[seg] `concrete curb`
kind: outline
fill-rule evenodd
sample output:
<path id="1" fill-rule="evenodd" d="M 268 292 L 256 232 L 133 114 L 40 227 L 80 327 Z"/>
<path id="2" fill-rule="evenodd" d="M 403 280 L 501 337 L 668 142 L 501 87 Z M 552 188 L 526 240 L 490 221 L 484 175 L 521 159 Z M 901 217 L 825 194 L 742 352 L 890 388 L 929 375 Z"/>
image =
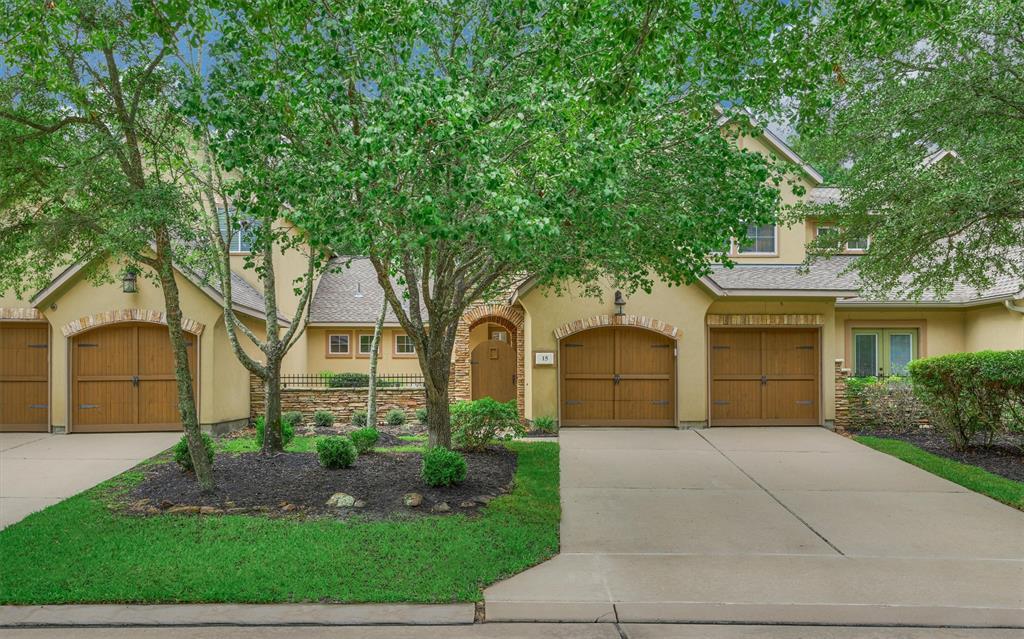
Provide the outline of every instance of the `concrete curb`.
<path id="1" fill-rule="evenodd" d="M 58 605 L 0 606 L 0 627 L 63 626 L 195 626 L 208 625 L 262 626 L 313 625 L 335 626 L 376 625 L 462 625 L 474 623 L 475 605 L 471 603 L 434 605 L 420 604 L 170 604 L 136 605 L 104 604 L 98 605 Z"/>

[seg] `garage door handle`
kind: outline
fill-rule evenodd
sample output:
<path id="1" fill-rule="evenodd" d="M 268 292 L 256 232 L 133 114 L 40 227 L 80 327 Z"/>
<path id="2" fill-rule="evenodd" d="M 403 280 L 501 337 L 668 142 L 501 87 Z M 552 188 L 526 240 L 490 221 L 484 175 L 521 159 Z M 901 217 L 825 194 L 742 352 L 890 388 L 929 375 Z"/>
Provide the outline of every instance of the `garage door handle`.
<path id="1" fill-rule="evenodd" d="M 617 385 L 619 384 L 621 380 L 621 376 L 619 374 L 615 374 L 614 376 L 613 374 L 613 384 Z"/>
<path id="2" fill-rule="evenodd" d="M 760 382 L 762 386 L 767 385 L 767 381 L 768 382 L 766 375 L 762 375 L 760 379 Z"/>

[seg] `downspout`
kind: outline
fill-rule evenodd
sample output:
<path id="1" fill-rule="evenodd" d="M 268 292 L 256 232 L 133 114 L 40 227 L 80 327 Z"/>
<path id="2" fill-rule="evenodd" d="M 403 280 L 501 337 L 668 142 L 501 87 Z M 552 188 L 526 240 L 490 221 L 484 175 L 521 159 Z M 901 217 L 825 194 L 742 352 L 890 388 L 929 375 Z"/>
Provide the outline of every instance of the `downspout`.
<path id="1" fill-rule="evenodd" d="M 1024 314 L 1024 306 L 1020 306 L 1016 304 L 1014 300 L 1009 299 L 1004 301 L 1006 308 L 1011 311 L 1019 313 Z"/>

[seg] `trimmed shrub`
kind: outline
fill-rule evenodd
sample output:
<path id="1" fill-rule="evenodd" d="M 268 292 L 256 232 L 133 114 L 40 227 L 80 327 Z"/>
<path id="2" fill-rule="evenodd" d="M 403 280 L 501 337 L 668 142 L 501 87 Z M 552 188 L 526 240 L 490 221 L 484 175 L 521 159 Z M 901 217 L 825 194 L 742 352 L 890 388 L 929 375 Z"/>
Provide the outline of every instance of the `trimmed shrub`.
<path id="1" fill-rule="evenodd" d="M 423 408 L 419 408 L 415 410 L 415 416 L 418 424 L 423 425 L 427 424 L 428 416 L 428 412 L 425 407 Z"/>
<path id="2" fill-rule="evenodd" d="M 372 450 L 378 442 L 380 437 L 379 431 L 375 428 L 371 427 L 366 427 L 355 430 L 348 435 L 359 454 L 363 454 Z"/>
<path id="3" fill-rule="evenodd" d="M 972 353 L 957 353 L 911 361 L 909 368 L 915 391 L 927 407 L 931 423 L 947 437 L 955 448 L 964 449 L 979 440 L 987 444 L 1002 434 L 1009 435 L 1020 432 L 1020 421 L 1024 411 L 1024 351 L 983 351 Z"/>
<path id="4" fill-rule="evenodd" d="M 183 436 L 174 447 L 173 452 L 175 462 L 185 471 L 190 471 L 194 470 L 194 465 L 188 447 L 188 441 L 186 436 Z M 214 458 L 214 444 L 213 440 L 209 435 L 202 433 L 201 435 L 206 454 L 209 461 L 212 465 Z"/>
<path id="5" fill-rule="evenodd" d="M 282 422 L 287 422 L 292 425 L 293 429 L 297 429 L 303 425 L 303 414 L 299 411 L 287 411 L 282 414 Z"/>
<path id="6" fill-rule="evenodd" d="M 456 402 L 451 408 L 452 442 L 458 448 L 471 451 L 483 450 L 493 439 L 512 439 L 521 436 L 526 432 L 519 418 L 515 400 L 503 403 L 488 397 L 476 400 Z"/>
<path id="7" fill-rule="evenodd" d="M 337 373 L 330 376 L 327 381 L 327 385 L 332 388 L 364 388 L 369 386 L 369 376 L 363 373 L 348 372 L 344 373 Z"/>
<path id="8" fill-rule="evenodd" d="M 533 419 L 533 427 L 545 433 L 554 433 L 558 430 L 556 421 L 553 417 L 547 416 L 541 416 Z"/>
<path id="9" fill-rule="evenodd" d="M 386 413 L 385 420 L 386 423 L 391 426 L 399 426 L 406 423 L 407 417 L 404 411 L 398 408 L 393 408 Z"/>
<path id="10" fill-rule="evenodd" d="M 367 424 L 367 411 L 362 409 L 354 410 L 351 416 L 351 422 L 353 426 L 360 427 L 365 427 Z"/>
<path id="11" fill-rule="evenodd" d="M 328 428 L 334 425 L 335 416 L 332 412 L 324 410 L 319 410 L 314 413 L 313 421 L 315 426 L 321 428 Z"/>
<path id="12" fill-rule="evenodd" d="M 292 441 L 295 435 L 295 423 L 283 415 L 281 421 L 282 446 L 286 448 Z M 263 447 L 265 425 L 265 417 L 261 415 L 257 417 L 255 424 L 257 445 Z M 286 413 L 287 416 L 292 413 Z"/>
<path id="13" fill-rule="evenodd" d="M 465 480 L 467 473 L 467 465 L 463 456 L 459 452 L 440 447 L 434 447 L 426 451 L 423 455 L 421 471 L 421 475 L 426 484 L 433 487 L 451 486 Z"/>
<path id="14" fill-rule="evenodd" d="M 855 391 L 848 388 L 851 426 L 855 430 L 886 429 L 899 432 L 911 430 L 916 427 L 926 415 L 926 409 L 917 397 L 909 380 L 900 377 L 888 378 L 855 378 L 862 383 Z"/>
<path id="15" fill-rule="evenodd" d="M 340 436 L 318 437 L 315 444 L 319 462 L 322 467 L 333 469 L 350 467 L 358 457 L 357 449 L 350 438 Z"/>

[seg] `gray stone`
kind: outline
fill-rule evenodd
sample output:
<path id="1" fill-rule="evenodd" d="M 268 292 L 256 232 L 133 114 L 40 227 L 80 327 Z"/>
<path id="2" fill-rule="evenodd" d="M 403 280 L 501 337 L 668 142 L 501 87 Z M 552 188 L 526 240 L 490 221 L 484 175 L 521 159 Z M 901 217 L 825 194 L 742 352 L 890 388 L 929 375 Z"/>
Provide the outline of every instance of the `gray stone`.
<path id="1" fill-rule="evenodd" d="M 343 492 L 333 493 L 326 503 L 331 506 L 342 508 L 351 507 L 355 506 L 356 498 Z"/>
<path id="2" fill-rule="evenodd" d="M 423 500 L 423 495 L 416 493 L 407 493 L 403 499 L 405 506 L 410 507 L 417 507 L 421 505 Z"/>
<path id="3" fill-rule="evenodd" d="M 354 503 L 353 506 L 356 508 L 363 508 L 367 505 L 366 501 L 361 499 L 357 499 Z"/>
<path id="4" fill-rule="evenodd" d="M 477 506 L 477 502 L 472 500 L 466 500 L 459 503 L 460 508 L 473 508 Z"/>
<path id="5" fill-rule="evenodd" d="M 475 498 L 475 501 L 481 504 L 486 505 L 495 498 L 490 495 L 482 495 Z"/>
<path id="6" fill-rule="evenodd" d="M 434 505 L 431 509 L 432 512 L 449 512 L 451 509 L 447 502 L 441 502 L 441 503 Z"/>
<path id="7" fill-rule="evenodd" d="M 172 514 L 198 514 L 200 510 L 200 506 L 182 505 L 177 505 L 179 506 L 174 506 L 168 509 L 166 512 Z"/>

